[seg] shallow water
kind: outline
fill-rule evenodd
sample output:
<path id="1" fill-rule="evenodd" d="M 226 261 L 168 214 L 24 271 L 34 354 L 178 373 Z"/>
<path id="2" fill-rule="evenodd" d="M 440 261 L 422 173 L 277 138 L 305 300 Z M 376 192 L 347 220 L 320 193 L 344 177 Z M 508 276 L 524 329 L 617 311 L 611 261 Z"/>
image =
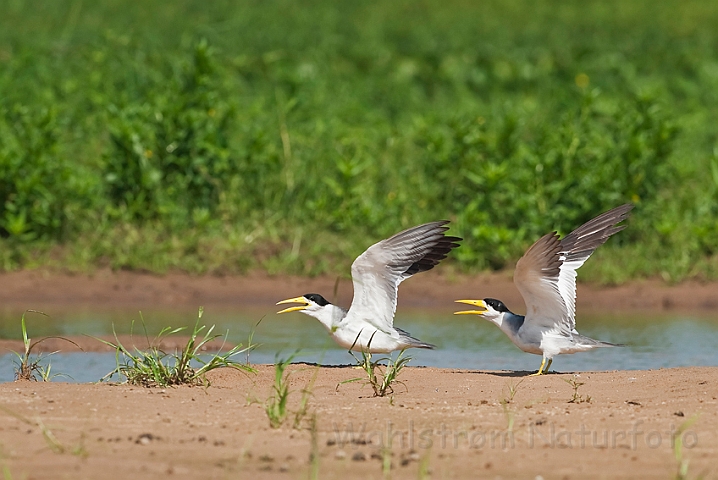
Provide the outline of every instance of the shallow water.
<path id="1" fill-rule="evenodd" d="M 604 341 L 627 344 L 621 348 L 607 348 L 571 355 L 562 355 L 555 358 L 552 367 L 558 371 L 596 371 L 622 369 L 649 369 L 684 366 L 718 366 L 718 351 L 715 347 L 718 336 L 718 315 L 660 314 L 627 313 L 611 315 L 579 315 L 578 328 L 582 334 Z M 537 370 L 541 357 L 521 352 L 494 326 L 477 317 L 452 315 L 450 308 L 439 310 L 402 310 L 397 314 L 396 325 L 410 332 L 419 339 L 436 344 L 436 350 L 412 350 L 410 365 L 489 370 Z M 254 334 L 254 343 L 261 344 L 250 356 L 251 363 L 273 363 L 277 354 L 286 357 L 301 348 L 295 360 L 333 365 L 351 364 L 354 360 L 346 351 L 337 347 L 316 320 L 299 313 L 277 316 L 274 311 L 226 309 L 212 307 L 205 310 L 202 324 L 215 325 L 218 333 L 229 331 L 228 339 L 233 342 L 246 344 L 248 336 L 256 323 L 262 319 Z M 118 333 L 129 333 L 133 319 L 135 333 L 141 332 L 140 315 L 136 310 L 79 308 L 53 311 L 50 318 L 28 313 L 27 326 L 30 337 L 37 338 L 48 335 L 96 335 L 112 333 L 113 324 Z M 115 353 L 81 353 L 55 354 L 50 359 L 53 372 L 71 376 L 55 377 L 55 381 L 89 382 L 98 380 L 115 368 Z M 157 333 L 162 327 L 192 325 L 196 319 L 196 310 L 143 310 L 143 317 L 150 333 Z M 6 309 L 0 312 L 0 338 L 20 338 L 20 312 Z M 13 355 L 0 356 L 0 382 L 13 380 Z"/>

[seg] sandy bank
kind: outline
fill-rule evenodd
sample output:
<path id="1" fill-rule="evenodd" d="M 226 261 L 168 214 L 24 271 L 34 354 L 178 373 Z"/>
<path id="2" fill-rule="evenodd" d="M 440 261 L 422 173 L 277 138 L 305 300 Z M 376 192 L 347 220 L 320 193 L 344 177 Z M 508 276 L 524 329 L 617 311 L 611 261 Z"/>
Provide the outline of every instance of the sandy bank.
<path id="1" fill-rule="evenodd" d="M 225 369 L 211 374 L 212 387 L 148 389 L 123 385 L 12 383 L 0 385 L 2 462 L 14 478 L 117 478 L 118 471 L 130 478 L 255 478 L 259 479 L 308 478 L 312 468 L 318 469 L 318 478 L 384 478 L 387 471 L 391 478 L 598 478 L 672 478 L 677 467 L 670 438 L 686 420 L 696 419 L 682 434 L 684 457 L 690 459 L 690 473 L 715 478 L 718 471 L 718 368 L 683 368 L 653 371 L 583 372 L 578 378 L 569 373 L 523 378 L 521 373 L 407 368 L 392 398 L 372 398 L 370 388 L 358 382 L 337 386 L 339 382 L 358 376 L 358 371 L 350 368 L 321 368 L 311 389 L 308 413 L 293 430 L 294 413 L 282 428 L 271 429 L 263 408 L 273 381 L 273 367 L 261 366 L 256 376 Z M 296 412 L 301 393 L 317 370 L 314 366 L 292 365 L 289 411 Z M 575 390 L 564 380 L 583 382 L 576 393 L 585 401 L 570 403 Z M 54 453 L 42 429 L 58 438 Z M 420 470 L 431 472 L 429 477 L 421 477 Z"/>

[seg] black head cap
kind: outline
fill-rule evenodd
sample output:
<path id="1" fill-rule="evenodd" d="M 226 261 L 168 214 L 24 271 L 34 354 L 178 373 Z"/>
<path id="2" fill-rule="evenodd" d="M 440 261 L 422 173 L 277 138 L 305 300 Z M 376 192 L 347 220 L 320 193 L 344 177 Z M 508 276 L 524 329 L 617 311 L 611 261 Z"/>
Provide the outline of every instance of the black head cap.
<path id="1" fill-rule="evenodd" d="M 322 307 L 328 305 L 329 303 L 324 297 L 319 294 L 313 293 L 309 293 L 302 296 L 305 298 L 313 302 Z"/>
<path id="2" fill-rule="evenodd" d="M 508 309 L 502 301 L 496 299 L 490 298 L 485 298 L 484 301 L 486 304 L 490 306 L 495 310 L 502 313 L 510 311 Z"/>

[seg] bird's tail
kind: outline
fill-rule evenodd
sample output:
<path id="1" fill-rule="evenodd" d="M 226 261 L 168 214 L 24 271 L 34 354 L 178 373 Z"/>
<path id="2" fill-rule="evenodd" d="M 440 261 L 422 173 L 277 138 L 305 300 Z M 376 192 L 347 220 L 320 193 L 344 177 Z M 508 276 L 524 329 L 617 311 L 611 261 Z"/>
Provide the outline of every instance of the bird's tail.
<path id="1" fill-rule="evenodd" d="M 435 345 L 423 342 L 413 337 L 407 332 L 401 329 L 394 327 L 399 333 L 401 338 L 406 344 L 406 348 L 415 348 L 434 349 Z"/>
<path id="2" fill-rule="evenodd" d="M 593 348 L 610 347 L 625 347 L 625 344 L 616 344 L 597 340 L 581 335 L 574 335 L 574 339 L 578 341 L 579 343 Z"/>

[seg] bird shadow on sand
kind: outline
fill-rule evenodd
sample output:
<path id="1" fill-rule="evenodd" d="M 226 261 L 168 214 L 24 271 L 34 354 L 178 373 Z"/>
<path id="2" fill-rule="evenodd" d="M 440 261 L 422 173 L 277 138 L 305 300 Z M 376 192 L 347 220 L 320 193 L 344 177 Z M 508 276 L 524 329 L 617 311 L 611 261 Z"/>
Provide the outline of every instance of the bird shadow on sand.
<path id="1" fill-rule="evenodd" d="M 528 377 L 535 373 L 535 370 L 529 371 L 481 371 L 473 370 L 466 373 L 479 374 L 492 375 L 492 376 L 512 378 L 524 377 Z M 540 376 L 549 375 L 564 375 L 573 373 L 571 372 L 559 372 L 551 371 Z"/>
<path id="2" fill-rule="evenodd" d="M 332 369 L 338 369 L 355 368 L 358 366 L 357 363 L 351 364 L 323 364 L 312 362 L 299 361 L 291 363 L 294 365 L 304 365 L 312 367 L 318 367 Z M 411 366 L 411 369 L 423 369 L 430 368 L 422 365 L 416 366 Z M 474 373 L 480 373 L 479 371 Z"/>
<path id="3" fill-rule="evenodd" d="M 291 363 L 294 365 L 303 365 L 311 367 L 318 367 L 330 369 L 341 369 L 352 368 L 357 366 L 357 364 L 341 364 L 337 365 L 329 364 L 323 364 L 312 362 L 299 361 Z"/>

